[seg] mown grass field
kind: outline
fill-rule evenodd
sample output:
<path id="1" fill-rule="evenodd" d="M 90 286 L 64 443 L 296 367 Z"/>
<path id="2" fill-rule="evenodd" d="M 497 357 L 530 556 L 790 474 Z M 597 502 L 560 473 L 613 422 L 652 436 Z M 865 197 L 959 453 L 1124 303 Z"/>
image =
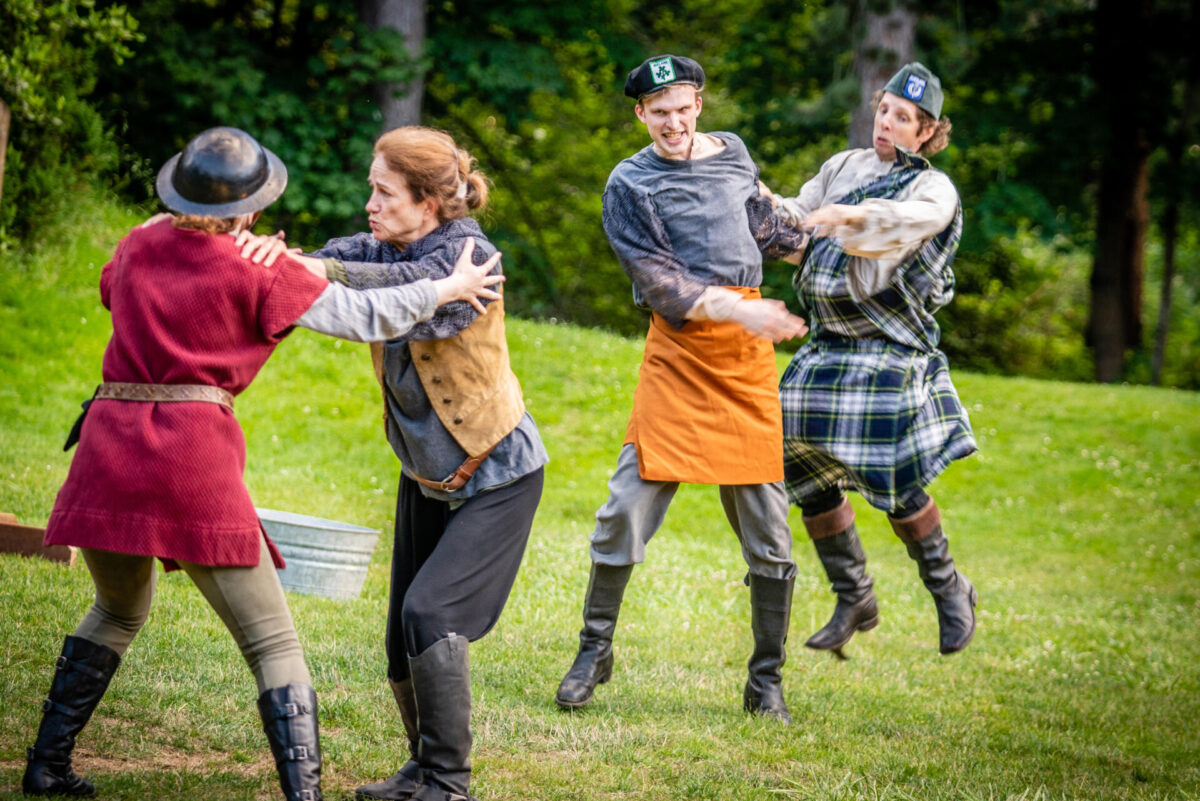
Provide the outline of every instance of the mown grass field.
<path id="1" fill-rule="evenodd" d="M 473 649 L 475 795 L 484 801 L 592 799 L 829 799 L 1196 799 L 1200 787 L 1200 396 L 1171 390 L 1084 385 L 957 374 L 982 453 L 953 467 L 934 486 L 956 558 L 980 590 L 979 631 L 966 653 L 939 657 L 933 604 L 884 518 L 854 498 L 881 605 L 881 625 L 850 644 L 846 663 L 800 647 L 832 609 L 832 597 L 794 511 L 798 576 L 785 681 L 794 726 L 748 718 L 739 707 L 751 640 L 743 564 L 712 487 L 684 487 L 629 590 L 616 641 L 617 672 L 588 709 L 568 715 L 553 705 L 553 692 L 573 656 L 588 565 L 586 541 L 623 433 L 642 343 L 572 326 L 509 320 L 514 363 L 553 460 L 521 575 L 498 627 Z M 254 707 L 255 687 L 230 638 L 183 574 L 162 577 L 152 614 L 76 749 L 76 765 L 107 799 L 272 799 L 280 795 Z M 97 382 L 109 322 L 95 291 L 100 267 L 136 215 L 107 204 L 85 204 L 38 253 L 0 255 L 0 509 L 44 525 L 70 460 L 60 446 L 79 406 Z M 258 504 L 391 530 L 397 465 L 381 433 L 378 395 L 365 349 L 300 331 L 285 342 L 237 407 L 248 441 L 248 483 Z M 400 757 L 399 722 L 384 681 L 382 649 L 390 539 L 376 549 L 362 597 L 345 603 L 292 594 L 291 606 L 320 695 L 327 798 L 349 799 L 354 786 L 392 773 Z M 91 602 L 87 570 L 5 555 L 0 560 L 0 796 L 14 799 L 58 648 Z"/>

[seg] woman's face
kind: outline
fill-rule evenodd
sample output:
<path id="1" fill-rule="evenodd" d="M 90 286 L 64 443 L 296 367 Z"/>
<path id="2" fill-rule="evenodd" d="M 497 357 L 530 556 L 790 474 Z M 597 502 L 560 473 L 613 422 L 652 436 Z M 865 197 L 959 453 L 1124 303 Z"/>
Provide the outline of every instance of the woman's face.
<path id="1" fill-rule="evenodd" d="M 930 126 L 924 133 L 920 132 L 919 108 L 912 101 L 885 91 L 875 111 L 873 133 L 873 146 L 878 157 L 885 162 L 896 159 L 895 144 L 909 151 L 916 152 L 933 134 L 936 127 Z"/>
<path id="2" fill-rule="evenodd" d="M 437 203 L 432 197 L 415 203 L 404 176 L 388 168 L 382 155 L 376 155 L 371 165 L 368 178 L 372 191 L 365 208 L 369 216 L 368 223 L 375 239 L 404 247 L 438 228 Z"/>

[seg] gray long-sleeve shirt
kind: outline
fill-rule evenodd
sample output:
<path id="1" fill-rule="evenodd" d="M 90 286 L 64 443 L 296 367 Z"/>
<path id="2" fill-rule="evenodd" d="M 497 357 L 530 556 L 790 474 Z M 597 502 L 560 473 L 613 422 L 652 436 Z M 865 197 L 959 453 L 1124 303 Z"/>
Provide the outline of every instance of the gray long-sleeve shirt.
<path id="1" fill-rule="evenodd" d="M 603 197 L 603 226 L 615 253 L 633 282 L 635 301 L 650 308 L 675 325 L 681 325 L 701 294 L 710 286 L 759 287 L 762 282 L 762 255 L 779 257 L 799 248 L 801 236 L 769 214 L 770 201 L 759 200 L 758 170 L 741 139 L 730 132 L 709 133 L 726 145 L 718 153 L 701 159 L 672 160 L 659 157 L 650 145 L 617 165 L 610 175 Z M 767 212 L 750 213 L 765 201 Z"/>

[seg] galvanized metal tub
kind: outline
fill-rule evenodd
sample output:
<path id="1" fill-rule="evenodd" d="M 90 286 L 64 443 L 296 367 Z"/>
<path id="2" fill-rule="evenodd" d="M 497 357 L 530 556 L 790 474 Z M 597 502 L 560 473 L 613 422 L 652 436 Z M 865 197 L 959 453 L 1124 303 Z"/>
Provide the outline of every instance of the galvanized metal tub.
<path id="1" fill-rule="evenodd" d="M 288 512 L 258 508 L 257 513 L 266 531 L 286 561 L 286 567 L 277 572 L 284 588 L 296 592 L 343 600 L 357 598 L 361 592 L 369 563 L 377 542 L 379 530 Z"/>

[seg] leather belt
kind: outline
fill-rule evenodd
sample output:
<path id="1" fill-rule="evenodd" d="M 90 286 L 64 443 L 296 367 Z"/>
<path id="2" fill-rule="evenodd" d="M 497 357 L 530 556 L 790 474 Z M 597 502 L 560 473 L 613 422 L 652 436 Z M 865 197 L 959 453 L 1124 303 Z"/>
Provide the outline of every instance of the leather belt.
<path id="1" fill-rule="evenodd" d="M 93 398 L 146 402 L 210 402 L 233 410 L 233 394 L 219 387 L 208 385 L 125 383 L 122 382 L 107 382 L 100 385 Z"/>
<path id="2" fill-rule="evenodd" d="M 469 481 L 480 465 L 490 454 L 496 446 L 494 444 L 481 454 L 468 458 L 452 473 L 440 482 L 424 478 L 409 470 L 410 477 L 425 487 L 444 492 L 454 492 L 461 488 Z"/>

